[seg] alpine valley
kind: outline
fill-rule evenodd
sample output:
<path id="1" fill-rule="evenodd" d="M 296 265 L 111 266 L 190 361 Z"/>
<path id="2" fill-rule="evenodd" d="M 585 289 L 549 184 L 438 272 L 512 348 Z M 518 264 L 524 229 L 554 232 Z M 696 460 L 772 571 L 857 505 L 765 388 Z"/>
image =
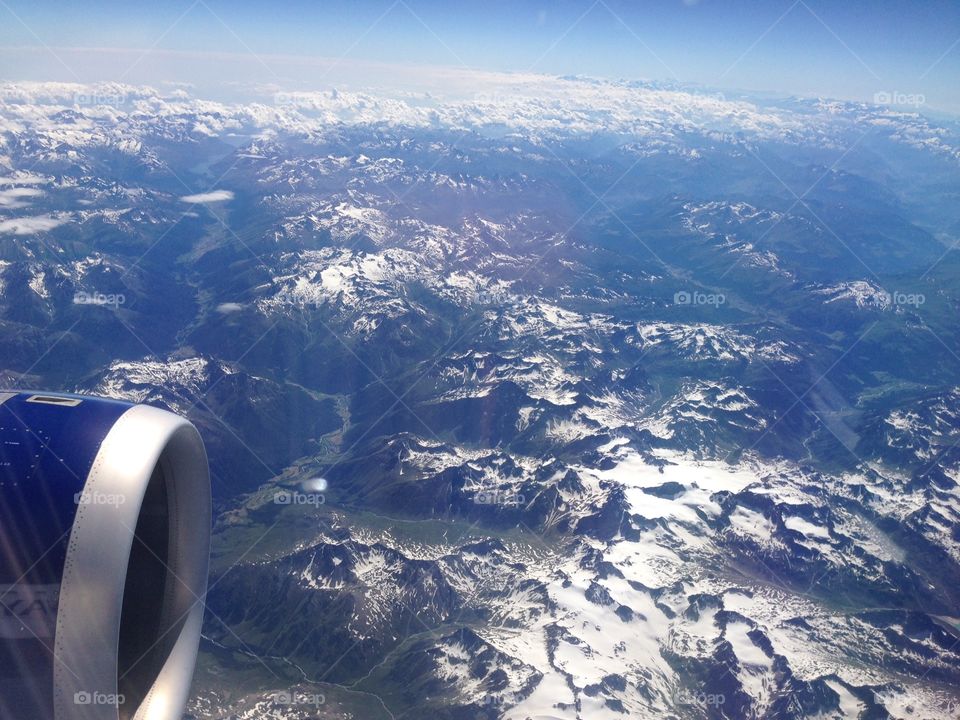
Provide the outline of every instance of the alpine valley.
<path id="1" fill-rule="evenodd" d="M 0 83 L 0 367 L 4 385 L 100 394 L 154 404 L 186 414 L 201 429 L 210 455 L 216 515 L 207 620 L 189 719 L 510 720 L 960 718 L 960 252 L 960 124 L 952 119 L 863 103 L 721 94 L 687 86 L 487 73 L 489 90 L 464 98 L 370 89 L 280 92 L 270 87 L 242 103 L 199 98 L 187 87 Z"/>

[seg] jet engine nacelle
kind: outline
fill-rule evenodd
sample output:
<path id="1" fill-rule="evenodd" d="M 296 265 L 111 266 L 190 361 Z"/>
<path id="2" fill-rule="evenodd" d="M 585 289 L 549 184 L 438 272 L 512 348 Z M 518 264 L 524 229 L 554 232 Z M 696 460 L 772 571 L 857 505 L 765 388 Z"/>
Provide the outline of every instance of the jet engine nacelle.
<path id="1" fill-rule="evenodd" d="M 180 720 L 187 700 L 198 651 L 208 568 L 211 508 L 208 466 L 204 446 L 195 427 L 179 416 L 157 408 L 83 396 L 0 391 L 0 718 L 31 720 Z"/>

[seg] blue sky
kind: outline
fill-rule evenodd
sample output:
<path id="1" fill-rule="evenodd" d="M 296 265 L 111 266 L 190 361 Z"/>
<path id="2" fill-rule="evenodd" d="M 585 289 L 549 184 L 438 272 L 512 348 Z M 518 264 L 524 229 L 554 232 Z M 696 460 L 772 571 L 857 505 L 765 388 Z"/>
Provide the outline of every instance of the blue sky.
<path id="1" fill-rule="evenodd" d="M 339 69 L 369 62 L 365 71 L 388 84 L 391 64 L 446 66 L 673 81 L 707 86 L 870 100 L 879 91 L 924 95 L 928 109 L 960 112 L 960 2 L 782 0 L 765 2 L 701 0 L 658 0 L 653 2 L 488 0 L 461 4 L 431 0 L 397 0 L 264 3 L 244 1 L 204 0 L 146 4 L 93 0 L 83 2 L 2 0 L 0 4 L 0 77 L 6 79 L 123 80 L 153 83 L 176 80 L 200 83 L 287 80 L 328 86 L 341 76 L 317 73 L 307 57 L 340 58 Z"/>

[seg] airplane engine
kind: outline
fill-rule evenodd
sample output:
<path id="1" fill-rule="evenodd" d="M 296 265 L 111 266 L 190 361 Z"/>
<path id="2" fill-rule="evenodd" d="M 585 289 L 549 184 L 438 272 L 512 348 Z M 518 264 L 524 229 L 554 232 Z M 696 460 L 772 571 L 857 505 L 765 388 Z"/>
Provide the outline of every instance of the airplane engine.
<path id="1" fill-rule="evenodd" d="M 209 474 L 205 449 L 196 428 L 183 418 L 158 408 L 84 396 L 13 391 L 0 393 L 0 717 L 28 720 L 180 720 L 186 703 L 197 658 L 208 573 L 211 508 Z"/>

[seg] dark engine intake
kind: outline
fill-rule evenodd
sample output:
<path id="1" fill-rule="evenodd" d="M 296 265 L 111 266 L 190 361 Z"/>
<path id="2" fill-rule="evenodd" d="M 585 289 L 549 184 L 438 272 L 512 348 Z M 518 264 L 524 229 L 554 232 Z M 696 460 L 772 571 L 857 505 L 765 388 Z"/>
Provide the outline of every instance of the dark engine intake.
<path id="1" fill-rule="evenodd" d="M 179 416 L 157 408 L 83 396 L 0 391 L 0 718 L 31 720 L 180 720 L 187 700 L 198 650 L 207 580 L 211 513 L 209 473 L 205 451 L 196 428 Z"/>

